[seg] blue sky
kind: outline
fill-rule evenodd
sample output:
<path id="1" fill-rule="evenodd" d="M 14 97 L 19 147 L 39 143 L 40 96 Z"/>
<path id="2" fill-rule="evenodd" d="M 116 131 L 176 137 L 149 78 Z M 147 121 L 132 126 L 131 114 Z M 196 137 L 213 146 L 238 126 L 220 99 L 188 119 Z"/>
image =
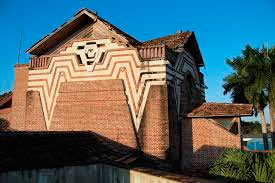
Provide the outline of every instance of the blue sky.
<path id="1" fill-rule="evenodd" d="M 208 88 L 206 91 L 206 100 L 216 102 L 230 102 L 229 96 L 224 96 L 222 86 L 224 77 L 231 72 L 230 68 L 225 64 L 225 59 L 240 55 L 240 51 L 246 44 L 250 44 L 255 47 L 261 46 L 262 44 L 275 45 L 275 0 L 232 0 L 228 1 L 214 0 L 196 0 L 192 1 L 188 0 L 141 0 L 137 1 L 121 0 L 55 0 L 48 0 L 44 1 L 40 0 L 0 0 L 0 19 L 1 23 L 0 36 L 1 43 L 0 46 L 1 61 L 0 74 L 0 93 L 11 90 L 13 85 L 13 66 L 16 62 L 19 44 L 20 30 L 23 27 L 23 32 L 22 53 L 20 59 L 20 63 L 27 63 L 30 57 L 24 51 L 41 38 L 62 24 L 73 16 L 80 8 L 85 7 L 98 12 L 99 15 L 129 34 L 142 41 L 173 33 L 179 30 L 190 30 L 195 32 L 206 66 L 202 71 L 205 75 L 205 81 Z"/>

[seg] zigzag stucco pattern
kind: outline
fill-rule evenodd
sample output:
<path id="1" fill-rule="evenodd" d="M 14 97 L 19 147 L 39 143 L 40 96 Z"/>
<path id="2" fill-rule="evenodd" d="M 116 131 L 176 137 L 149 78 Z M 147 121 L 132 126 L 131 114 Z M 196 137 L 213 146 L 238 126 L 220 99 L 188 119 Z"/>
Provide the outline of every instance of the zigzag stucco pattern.
<path id="1" fill-rule="evenodd" d="M 40 93 L 41 101 L 47 129 L 50 129 L 51 122 L 53 117 L 56 100 L 58 96 L 60 86 L 62 82 L 87 81 L 99 80 L 122 79 L 125 86 L 125 92 L 127 96 L 129 105 L 136 129 L 138 130 L 140 125 L 150 87 L 153 85 L 162 85 L 166 84 L 166 65 L 170 63 L 165 60 L 160 60 L 145 62 L 140 61 L 137 51 L 134 49 L 116 49 L 119 47 L 112 45 L 112 48 L 105 47 L 105 50 L 101 50 L 106 54 L 101 62 L 95 62 L 92 71 L 87 64 L 87 60 L 83 60 L 84 64 L 82 65 L 77 63 L 77 55 L 72 49 L 57 56 L 52 57 L 49 67 L 47 69 L 35 70 L 30 70 L 29 73 L 28 90 L 33 91 L 37 91 Z"/>
<path id="2" fill-rule="evenodd" d="M 180 100 L 181 90 L 181 85 L 183 84 L 186 73 L 190 73 L 194 79 L 197 88 L 199 88 L 199 77 L 197 72 L 195 68 L 196 68 L 194 59 L 193 58 L 190 54 L 185 51 L 181 52 L 178 57 L 174 67 L 170 64 L 167 67 L 167 81 L 168 81 L 173 85 L 174 91 L 176 98 L 176 106 L 178 114 L 180 113 L 180 104 L 181 98 Z"/>

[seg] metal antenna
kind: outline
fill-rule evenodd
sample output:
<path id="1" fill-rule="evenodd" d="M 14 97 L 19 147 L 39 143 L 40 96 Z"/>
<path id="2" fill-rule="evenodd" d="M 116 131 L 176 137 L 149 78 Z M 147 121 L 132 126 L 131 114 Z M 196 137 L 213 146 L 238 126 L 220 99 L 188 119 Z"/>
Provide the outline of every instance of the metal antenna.
<path id="1" fill-rule="evenodd" d="M 17 64 L 19 64 L 21 52 L 21 48 L 23 35 L 23 28 L 21 28 L 20 35 L 19 47 L 18 51 Z"/>

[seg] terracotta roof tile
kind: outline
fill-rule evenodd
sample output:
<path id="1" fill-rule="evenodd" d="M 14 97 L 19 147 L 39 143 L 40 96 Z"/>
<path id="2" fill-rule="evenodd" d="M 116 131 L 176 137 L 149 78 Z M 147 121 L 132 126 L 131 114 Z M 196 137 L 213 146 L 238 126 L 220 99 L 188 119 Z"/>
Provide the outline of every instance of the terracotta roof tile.
<path id="1" fill-rule="evenodd" d="M 203 103 L 203 104 L 196 108 L 192 111 L 186 115 L 188 116 L 186 117 L 224 117 L 228 116 L 232 117 L 237 116 L 251 116 L 253 112 L 253 109 L 251 104 L 240 104 L 222 103 Z"/>
<path id="2" fill-rule="evenodd" d="M 194 57 L 195 61 L 198 65 L 199 67 L 204 66 L 204 62 L 195 36 L 194 32 L 190 31 L 181 31 L 181 32 L 154 39 L 143 42 L 142 45 L 144 47 L 150 47 L 158 45 L 164 45 L 176 53 L 182 52 L 184 48 L 184 50 L 189 52 Z"/>
<path id="3" fill-rule="evenodd" d="M 6 104 L 12 100 L 12 92 L 7 92 L 9 93 L 5 93 L 1 95 L 0 96 L 0 109 Z"/>
<path id="4" fill-rule="evenodd" d="M 184 32 L 182 32 L 158 38 L 143 42 L 143 46 L 149 46 L 160 45 L 164 44 L 168 46 L 168 47 L 172 49 L 176 49 L 180 46 L 183 46 L 187 41 L 192 34 L 192 32 L 188 31 Z"/>
<path id="5" fill-rule="evenodd" d="M 139 168 L 145 167 L 159 170 L 170 171 L 171 169 L 170 165 L 164 161 L 143 153 L 139 151 L 111 140 L 92 132 L 87 131 L 79 132 L 18 132 L 0 132 L 0 171 L 27 169 L 50 168 L 66 166 L 72 166 L 99 163 L 103 163 L 120 167 L 130 168 L 134 167 Z"/>
<path id="6" fill-rule="evenodd" d="M 185 182 L 208 182 L 210 181 L 198 177 L 208 176 L 208 174 L 193 173 L 186 171 L 185 174 L 178 174 L 168 162 L 121 144 L 89 131 L 69 132 L 18 132 L 0 132 L 0 172 L 4 172 L 12 170 L 25 170 L 30 169 L 53 168 L 68 166 L 77 166 L 95 164 L 101 163 L 123 168 L 130 169 L 159 177 Z"/>

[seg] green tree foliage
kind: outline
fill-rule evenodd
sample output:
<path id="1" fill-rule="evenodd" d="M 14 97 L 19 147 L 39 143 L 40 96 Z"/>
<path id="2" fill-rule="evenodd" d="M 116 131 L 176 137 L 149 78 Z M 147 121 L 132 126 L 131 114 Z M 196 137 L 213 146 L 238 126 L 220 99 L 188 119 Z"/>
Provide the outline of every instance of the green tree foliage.
<path id="1" fill-rule="evenodd" d="M 232 59 L 227 59 L 226 62 L 233 70 L 233 73 L 225 77 L 224 80 L 225 82 L 223 86 L 224 88 L 224 94 L 230 93 L 233 103 L 250 103 L 254 105 L 255 113 L 260 115 L 263 136 L 264 146 L 266 150 L 268 149 L 267 130 L 266 122 L 264 114 L 264 108 L 269 104 L 273 104 L 275 97 L 275 63 L 274 58 L 275 52 L 274 48 L 270 49 L 263 47 L 262 49 L 254 48 L 250 47 L 252 46 L 247 45 L 243 51 L 241 56 L 236 57 Z"/>
<path id="2" fill-rule="evenodd" d="M 241 122 L 241 134 L 260 134 L 261 132 L 261 125 L 259 121 L 253 121 L 251 122 Z"/>
<path id="3" fill-rule="evenodd" d="M 228 179 L 232 182 L 262 182 L 271 183 L 275 182 L 275 153 L 261 154 L 257 154 L 249 152 L 236 149 L 227 149 L 222 153 L 218 159 L 213 165 L 210 171 L 210 175 L 211 174 L 224 177 Z"/>

